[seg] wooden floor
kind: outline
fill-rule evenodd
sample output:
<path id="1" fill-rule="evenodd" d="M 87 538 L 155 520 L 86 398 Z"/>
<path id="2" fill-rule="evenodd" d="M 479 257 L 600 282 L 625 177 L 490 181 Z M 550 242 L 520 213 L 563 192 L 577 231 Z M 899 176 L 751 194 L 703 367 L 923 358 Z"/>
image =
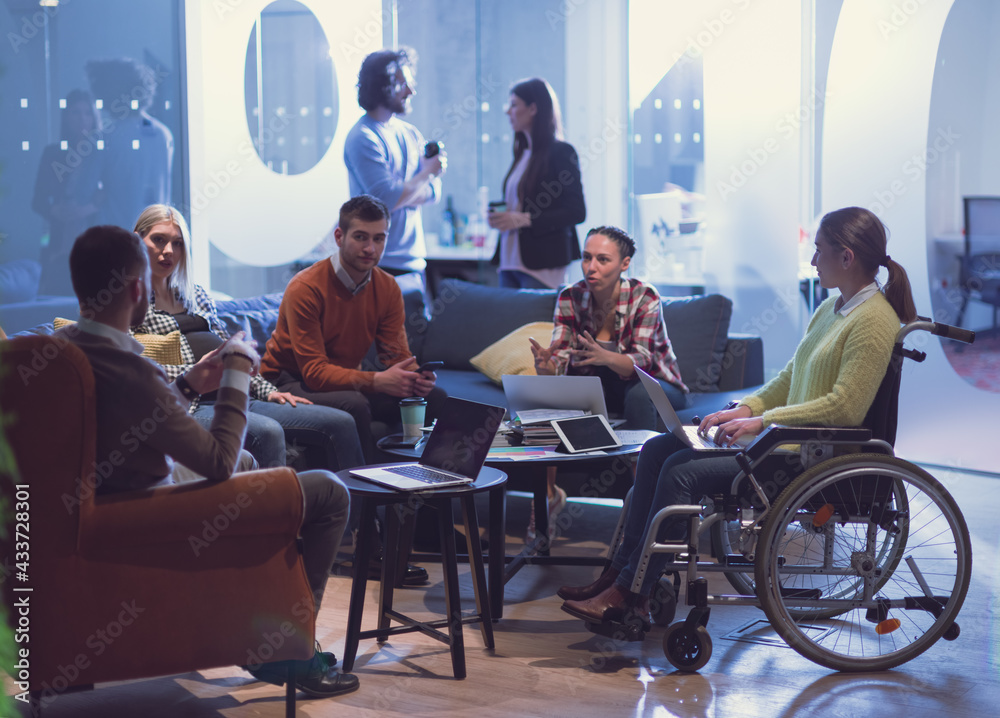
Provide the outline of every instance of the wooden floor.
<path id="1" fill-rule="evenodd" d="M 956 642 L 939 642 L 922 656 L 893 671 L 873 674 L 837 674 L 815 665 L 788 648 L 726 640 L 725 634 L 764 616 L 755 608 L 743 607 L 714 608 L 709 626 L 715 653 L 699 674 L 679 674 L 666 662 L 661 645 L 662 629 L 656 627 L 642 644 L 614 643 L 584 631 L 582 623 L 561 612 L 554 593 L 561 584 L 588 582 L 595 568 L 527 566 L 507 586 L 504 618 L 496 626 L 496 650 L 485 651 L 476 626 L 466 627 L 467 680 L 453 680 L 446 646 L 416 634 L 400 636 L 378 648 L 374 641 L 362 642 L 355 671 L 362 684 L 357 692 L 335 699 L 299 701 L 299 716 L 601 716 L 764 716 L 970 716 L 997 715 L 1000 704 L 1000 624 L 993 618 L 1000 610 L 1000 530 L 1000 478 L 931 470 L 956 497 L 971 528 L 975 561 L 971 587 L 960 620 L 962 635 Z M 283 689 L 255 682 L 249 675 L 234 667 L 149 680 L 99 686 L 95 691 L 58 697 L 43 714 L 51 718 L 119 718 L 284 716 Z M 613 507 L 588 505 L 556 546 L 554 551 L 599 554 L 618 513 Z M 334 575 L 330 580 L 319 621 L 318 638 L 326 649 L 342 654 L 350 579 Z M 444 602 L 439 567 L 430 566 L 431 584 L 397 592 L 397 607 L 411 614 L 433 616 Z M 514 549 L 526 517 L 527 498 L 512 496 L 509 503 L 509 548 Z M 471 584 L 465 566 L 461 578 L 463 594 L 471 608 Z M 376 584 L 369 583 L 369 606 L 373 605 Z"/>

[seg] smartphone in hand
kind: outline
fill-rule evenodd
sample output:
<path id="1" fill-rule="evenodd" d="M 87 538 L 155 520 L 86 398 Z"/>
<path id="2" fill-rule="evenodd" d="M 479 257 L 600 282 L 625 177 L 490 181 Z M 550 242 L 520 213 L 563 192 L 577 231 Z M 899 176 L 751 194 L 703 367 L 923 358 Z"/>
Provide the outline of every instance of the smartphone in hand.
<path id="1" fill-rule="evenodd" d="M 435 372 L 440 369 L 444 367 L 444 361 L 430 361 L 424 363 L 418 367 L 415 371 L 418 373 L 429 372 Z"/>

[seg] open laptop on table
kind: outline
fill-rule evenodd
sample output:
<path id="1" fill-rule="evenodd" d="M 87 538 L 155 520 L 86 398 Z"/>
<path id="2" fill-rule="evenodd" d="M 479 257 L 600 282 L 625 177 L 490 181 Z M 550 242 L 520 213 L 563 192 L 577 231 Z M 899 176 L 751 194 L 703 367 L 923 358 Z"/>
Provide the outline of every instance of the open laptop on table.
<path id="1" fill-rule="evenodd" d="M 543 410 L 551 414 L 548 420 L 569 417 L 580 413 L 608 415 L 600 378 L 595 376 L 571 375 L 502 375 L 502 383 L 512 419 L 520 412 Z"/>
<path id="2" fill-rule="evenodd" d="M 351 475 L 402 491 L 423 490 L 472 483 L 479 473 L 505 412 L 504 408 L 448 397 L 429 436 L 419 461 L 350 470 Z"/>
<path id="3" fill-rule="evenodd" d="M 676 413 L 658 380 L 636 366 L 636 374 L 646 390 L 666 428 L 689 447 L 697 450 L 716 451 L 731 451 L 740 449 L 752 442 L 756 435 L 741 436 L 732 447 L 717 445 L 712 439 L 702 436 L 698 433 L 698 427 L 693 425 L 684 425 Z"/>

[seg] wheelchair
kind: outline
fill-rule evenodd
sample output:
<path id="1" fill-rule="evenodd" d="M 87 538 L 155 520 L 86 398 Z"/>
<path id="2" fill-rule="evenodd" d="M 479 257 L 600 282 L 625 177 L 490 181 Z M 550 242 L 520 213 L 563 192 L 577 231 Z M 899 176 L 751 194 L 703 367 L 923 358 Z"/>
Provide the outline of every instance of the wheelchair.
<path id="1" fill-rule="evenodd" d="M 893 455 L 902 360 L 924 361 L 925 353 L 903 347 L 905 337 L 918 330 L 971 344 L 975 333 L 920 318 L 900 328 L 885 377 L 862 427 L 850 428 L 771 426 L 735 456 L 740 469 L 727 496 L 708 497 L 704 504 L 669 506 L 656 513 L 643 540 L 644 551 L 631 590 L 638 593 L 654 553 L 674 555 L 655 585 L 651 603 L 656 624 L 667 625 L 662 647 L 669 662 L 680 671 L 693 672 L 703 667 L 711 657 L 712 643 L 707 627 L 712 605 L 753 605 L 762 609 L 775 632 L 800 655 L 832 670 L 850 672 L 887 670 L 915 658 L 940 639 L 953 640 L 959 636 L 958 616 L 969 586 L 972 562 L 969 532 L 959 507 L 941 484 L 922 468 Z M 768 459 L 783 451 L 797 457 L 803 470 L 776 493 L 775 481 L 754 475 Z M 629 619 L 624 623 L 588 623 L 586 628 L 598 634 L 631 641 L 643 640 L 650 625 Z M 663 521 L 685 516 L 691 525 L 686 542 L 663 543 L 656 540 Z M 709 595 L 705 573 L 722 572 L 737 594 Z M 631 494 L 630 489 L 608 555 L 609 563 L 621 541 Z M 671 624 L 682 583 L 686 589 L 687 618 Z M 699 538 L 708 534 L 715 561 L 699 559 Z"/>

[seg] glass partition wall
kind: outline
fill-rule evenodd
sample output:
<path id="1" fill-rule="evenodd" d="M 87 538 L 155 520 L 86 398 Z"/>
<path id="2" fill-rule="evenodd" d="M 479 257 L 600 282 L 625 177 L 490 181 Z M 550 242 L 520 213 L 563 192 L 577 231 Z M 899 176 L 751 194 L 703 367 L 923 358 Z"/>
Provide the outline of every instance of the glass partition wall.
<path id="1" fill-rule="evenodd" d="M 154 202 L 182 203 L 186 195 L 184 64 L 181 4 L 176 0 L 140 4 L 123 0 L 98 0 L 88 3 L 12 0 L 0 4 L 0 125 L 3 129 L 0 164 L 0 326 L 16 331 L 53 318 L 56 313 L 75 316 L 76 308 L 67 266 L 69 248 L 79 231 L 95 223 L 132 224 L 143 207 Z"/>
<path id="2" fill-rule="evenodd" d="M 758 48 L 796 42 L 797 107 L 770 98 L 768 75 L 750 81 L 759 93 L 747 109 L 774 106 L 769 135 L 733 142 L 748 130 L 745 116 L 719 105 L 732 92 L 715 59 L 767 10 L 743 1 L 700 3 L 642 0 L 601 4 L 554 0 L 381 0 L 380 11 L 356 28 L 353 47 L 334 46 L 312 15 L 309 1 L 259 2 L 258 19 L 241 39 L 245 120 L 256 156 L 274 173 L 299 178 L 336 153 L 330 140 L 347 130 L 360 111 L 348 100 L 357 76 L 339 76 L 329 58 L 347 51 L 360 55 L 397 42 L 417 51 L 417 90 L 408 119 L 429 138 L 442 142 L 450 158 L 441 203 L 425 208 L 424 224 L 431 253 L 477 261 L 474 281 L 495 282 L 490 234 L 481 227 L 482 202 L 501 200 L 502 182 L 512 160 L 512 135 L 505 109 L 512 83 L 534 75 L 549 80 L 562 105 L 566 133 L 584 162 L 589 226 L 608 222 L 626 225 L 640 245 L 632 271 L 670 293 L 719 290 L 735 299 L 734 321 L 754 332 L 752 318 L 768 311 L 754 308 L 753 287 L 762 280 L 741 266 L 746 227 L 760 225 L 766 206 L 745 201 L 754 193 L 781 193 L 780 202 L 794 205 L 794 220 L 778 251 L 799 255 L 790 265 L 789 331 L 772 329 L 768 341 L 776 367 L 785 342 L 793 347 L 817 298 L 809 262 L 814 224 L 822 213 L 825 106 L 845 96 L 826 93 L 832 46 L 849 2 L 785 1 L 783 9 L 798 11 L 799 35 L 754 39 Z M 65 264 L 68 243 L 88 223 L 129 223 L 147 202 L 168 201 L 188 213 L 198 198 L 189 183 L 187 98 L 189 83 L 214 69 L 212 61 L 186 68 L 186 21 L 201 5 L 180 0 L 64 2 L 8 0 L 0 5 L 0 34 L 7 39 L 0 57 L 0 117 L 5 131 L 0 153 L 0 325 L 13 332 L 74 310 Z M 980 345 L 961 351 L 947 344 L 950 365 L 973 386 L 997 392 L 994 306 L 960 281 L 964 196 L 1000 194 L 990 160 L 1000 145 L 987 119 L 998 104 L 996 57 L 989 42 L 1000 22 L 1000 10 L 984 0 L 954 0 L 937 51 L 928 138 L 912 169 L 926 193 L 927 275 L 910 277 L 927 285 L 934 316 L 981 331 Z M 247 296 L 281 290 L 296 270 L 330 251 L 330 240 L 320 238 L 295 261 L 260 267 L 213 241 L 205 257 L 209 283 L 218 295 Z M 610 116 L 614 89 L 620 89 L 628 112 L 621 127 L 608 120 L 609 133 L 595 132 L 594 115 Z M 784 161 L 791 164 L 795 187 L 787 193 L 764 175 Z M 310 201 L 328 207 L 330 229 L 342 197 L 311 190 Z M 748 187 L 731 194 L 724 188 L 742 175 Z M 248 248 L 283 237 L 243 238 Z M 622 182 L 600 184 L 621 169 Z M 874 208 L 879 196 L 854 200 Z M 288 233 L 295 233 L 295 216 L 288 216 Z M 627 29 L 620 37 L 611 27 L 617 22 Z M 740 68 L 722 64 L 726 76 Z M 763 147 L 767 161 L 754 164 Z"/>

